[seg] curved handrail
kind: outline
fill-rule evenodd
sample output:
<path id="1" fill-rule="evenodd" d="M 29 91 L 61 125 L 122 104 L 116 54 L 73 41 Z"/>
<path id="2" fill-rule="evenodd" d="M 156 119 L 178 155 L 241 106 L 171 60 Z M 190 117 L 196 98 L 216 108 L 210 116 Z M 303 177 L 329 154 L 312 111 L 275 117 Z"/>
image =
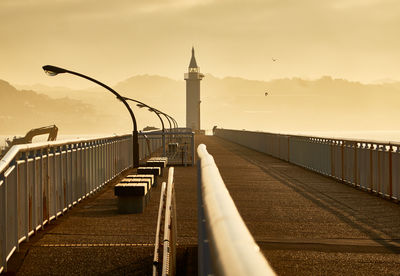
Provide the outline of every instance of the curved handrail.
<path id="1" fill-rule="evenodd" d="M 197 149 L 201 164 L 201 171 L 202 193 L 203 198 L 205 215 L 208 227 L 207 228 L 211 252 L 214 271 L 216 275 L 276 275 L 263 255 L 240 215 L 224 183 L 212 156 L 208 153 L 204 144 L 200 144 Z"/>
<path id="2" fill-rule="evenodd" d="M 164 201 L 166 189 L 166 182 L 163 182 L 161 187 L 160 200 L 158 213 L 157 220 L 156 233 L 155 244 L 153 262 L 153 276 L 159 275 L 158 274 L 158 273 L 159 252 L 160 240 L 159 242 L 160 237 L 161 223 L 162 214 L 164 207 Z"/>
<path id="3" fill-rule="evenodd" d="M 127 135 L 123 135 L 117 136 L 117 135 L 101 137 L 101 136 L 88 139 L 79 139 L 65 140 L 41 142 L 35 143 L 18 145 L 12 146 L 8 152 L 4 155 L 2 159 L 0 159 L 0 174 L 7 168 L 8 164 L 14 159 L 19 152 L 24 151 L 30 151 L 39 149 L 47 147 L 56 147 L 71 144 L 87 143 L 92 142 L 99 140 L 110 139 L 115 139 L 128 138 L 132 136 L 129 134 Z"/>
<path id="4" fill-rule="evenodd" d="M 164 229 L 163 252 L 163 258 L 162 271 L 161 275 L 175 275 L 175 264 L 176 250 L 175 252 L 176 236 L 176 220 L 175 215 L 176 217 L 174 202 L 174 167 L 170 167 L 168 174 L 168 180 L 166 190 L 165 208 Z"/>
<path id="5" fill-rule="evenodd" d="M 217 128 L 216 127 L 215 131 L 223 130 L 224 131 L 239 132 L 243 132 L 257 134 L 263 134 L 275 136 L 280 136 L 294 138 L 314 139 L 317 140 L 325 140 L 335 142 L 347 142 L 354 143 L 352 142 L 360 143 L 375 144 L 387 146 L 393 146 L 400 147 L 400 142 L 396 141 L 386 141 L 370 139 L 363 139 L 357 138 L 359 139 L 345 138 L 338 137 L 318 136 L 308 135 L 292 134 L 278 133 L 258 131 L 229 129 Z"/>

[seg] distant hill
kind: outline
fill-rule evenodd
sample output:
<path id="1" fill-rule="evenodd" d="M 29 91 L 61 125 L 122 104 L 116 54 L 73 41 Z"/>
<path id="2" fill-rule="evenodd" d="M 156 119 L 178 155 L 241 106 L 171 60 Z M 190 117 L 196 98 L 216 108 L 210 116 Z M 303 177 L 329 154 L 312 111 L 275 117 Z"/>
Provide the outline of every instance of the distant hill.
<path id="1" fill-rule="evenodd" d="M 79 100 L 67 98 L 53 99 L 46 95 L 39 94 L 31 90 L 18 90 L 6 81 L 0 80 L 0 133 L 5 134 L 24 134 L 30 129 L 47 125 L 56 124 L 59 128 L 60 134 L 71 133 L 98 133 L 104 130 L 104 126 L 111 124 L 114 120 L 99 120 L 101 116 L 90 103 L 85 103 Z"/>
<path id="2" fill-rule="evenodd" d="M 299 78 L 290 78 L 267 81 L 258 81 L 234 77 L 218 78 L 207 73 L 201 83 L 202 128 L 210 129 L 215 125 L 222 127 L 229 128 L 285 132 L 303 130 L 367 130 L 394 129 L 400 114 L 397 104 L 400 98 L 400 82 L 391 81 L 387 83 L 367 84 L 340 79 L 335 79 L 327 76 L 314 80 L 307 80 Z M 185 125 L 185 101 L 186 96 L 184 80 L 179 81 L 159 76 L 142 75 L 132 77 L 114 85 L 113 88 L 121 94 L 144 102 L 166 112 L 176 118 L 180 125 Z M 84 91 L 57 88 L 37 87 L 38 91 L 54 98 L 62 96 L 81 101 L 80 103 L 90 105 L 94 112 L 108 119 L 114 118 L 122 130 L 131 131 L 131 124 L 129 116 L 122 105 L 115 98 L 112 94 L 97 87 Z M 133 103 L 132 107 L 137 117 L 139 129 L 149 125 L 160 126 L 157 117 L 145 110 L 138 109 Z"/>
<path id="3" fill-rule="evenodd" d="M 221 79 L 207 75 L 202 83 L 202 104 L 204 112 L 203 123 L 209 126 L 214 125 L 229 128 L 283 132 L 296 132 L 300 130 L 353 130 L 368 129 L 372 130 L 387 129 L 393 129 L 400 112 L 397 106 L 397 102 L 400 98 L 400 83 L 376 84 L 365 84 L 339 79 L 334 79 L 328 76 L 315 80 L 306 80 L 298 78 L 272 80 L 267 82 L 228 77 Z"/>
<path id="4" fill-rule="evenodd" d="M 183 126 L 185 122 L 185 85 L 184 81 L 178 81 L 159 76 L 141 75 L 129 78 L 115 85 L 108 84 L 119 93 L 124 96 L 138 100 L 163 111 L 172 116 Z M 85 90 L 73 90 L 66 88 L 58 87 L 54 88 L 42 85 L 34 85 L 33 88 L 39 93 L 44 94 L 54 99 L 59 99 L 63 97 L 78 100 L 84 103 L 90 104 L 93 109 L 104 117 L 109 118 L 114 118 L 115 122 L 119 124 L 117 131 L 121 132 L 124 129 L 129 132 L 132 130 L 132 123 L 128 113 L 123 105 L 112 94 L 101 87 L 95 87 Z M 161 128 L 159 118 L 145 109 L 139 109 L 134 102 L 131 105 L 136 117 L 139 130 L 149 125 L 153 125 Z M 18 87 L 28 89 L 32 87 L 24 85 Z M 170 127 L 166 121 L 166 127 Z"/>

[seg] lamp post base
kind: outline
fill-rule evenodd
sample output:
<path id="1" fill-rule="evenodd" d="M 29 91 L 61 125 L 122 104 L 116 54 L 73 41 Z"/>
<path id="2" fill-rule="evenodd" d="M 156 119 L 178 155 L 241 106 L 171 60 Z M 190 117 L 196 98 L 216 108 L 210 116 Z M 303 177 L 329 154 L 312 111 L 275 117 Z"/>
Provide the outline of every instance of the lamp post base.
<path id="1" fill-rule="evenodd" d="M 133 148 L 132 152 L 133 154 L 133 168 L 135 168 L 139 167 L 139 147 L 138 138 L 138 134 L 137 130 L 134 130 L 132 134 Z"/>

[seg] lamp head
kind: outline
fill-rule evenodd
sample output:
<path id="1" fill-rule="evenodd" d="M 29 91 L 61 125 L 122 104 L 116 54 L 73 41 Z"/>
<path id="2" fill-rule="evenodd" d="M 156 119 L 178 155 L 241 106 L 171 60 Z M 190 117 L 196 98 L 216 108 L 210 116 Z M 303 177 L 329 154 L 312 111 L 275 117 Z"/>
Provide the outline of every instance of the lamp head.
<path id="1" fill-rule="evenodd" d="M 50 76 L 55 76 L 55 75 L 68 72 L 66 69 L 65 69 L 50 65 L 46 65 L 42 67 L 46 74 Z"/>
<path id="2" fill-rule="evenodd" d="M 139 103 L 136 104 L 137 107 L 142 108 L 146 107 L 146 105 Z"/>

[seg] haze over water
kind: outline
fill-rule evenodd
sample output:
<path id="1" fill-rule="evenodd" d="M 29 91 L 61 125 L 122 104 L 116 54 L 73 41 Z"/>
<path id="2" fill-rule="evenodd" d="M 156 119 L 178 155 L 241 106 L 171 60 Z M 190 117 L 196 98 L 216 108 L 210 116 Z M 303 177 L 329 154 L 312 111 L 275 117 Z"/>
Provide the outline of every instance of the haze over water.
<path id="1" fill-rule="evenodd" d="M 382 131 L 343 131 L 339 132 L 323 131 L 296 132 L 290 133 L 281 133 L 286 134 L 299 135 L 320 137 L 331 138 L 340 138 L 354 140 L 365 140 L 369 141 L 390 142 L 400 143 L 400 131 L 389 131 L 386 130 Z M 100 134 L 96 135 L 80 134 L 71 134 L 69 135 L 60 135 L 57 139 L 57 141 L 66 140 L 85 139 L 89 139 L 95 136 L 112 136 L 116 134 Z M 5 139 L 9 138 L 12 140 L 14 135 L 0 135 L 0 148 L 6 145 Z M 42 135 L 34 138 L 32 143 L 39 142 L 43 142 L 47 141 L 47 135 Z M 212 129 L 206 129 L 206 135 L 212 135 Z M 15 135 L 18 136 L 25 136 L 23 135 Z"/>

